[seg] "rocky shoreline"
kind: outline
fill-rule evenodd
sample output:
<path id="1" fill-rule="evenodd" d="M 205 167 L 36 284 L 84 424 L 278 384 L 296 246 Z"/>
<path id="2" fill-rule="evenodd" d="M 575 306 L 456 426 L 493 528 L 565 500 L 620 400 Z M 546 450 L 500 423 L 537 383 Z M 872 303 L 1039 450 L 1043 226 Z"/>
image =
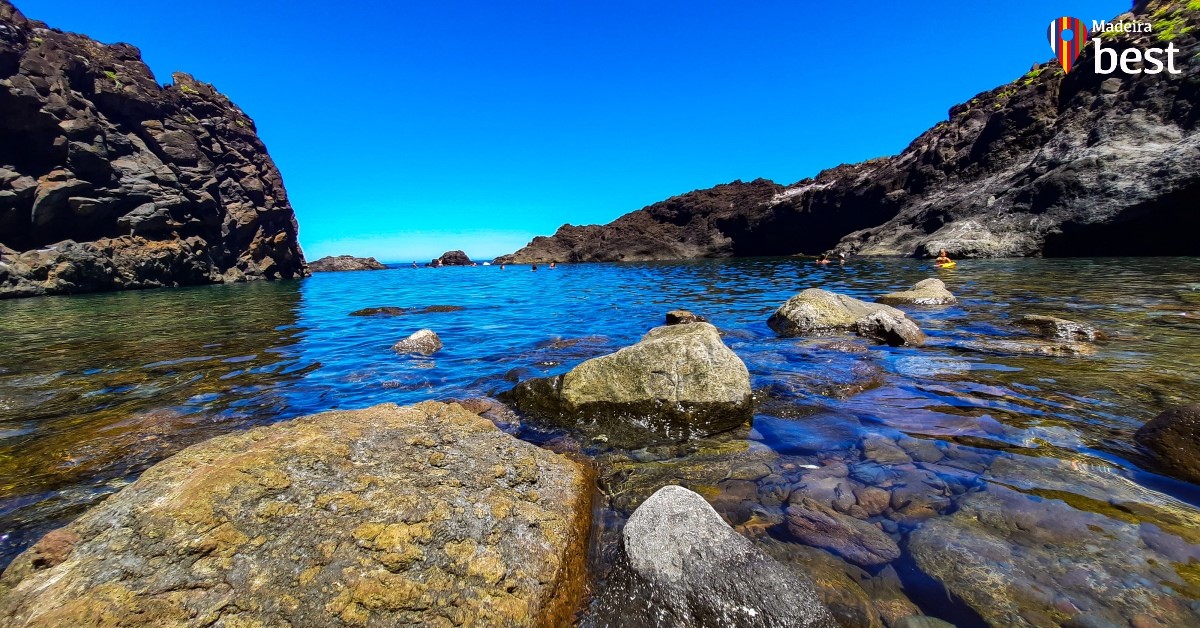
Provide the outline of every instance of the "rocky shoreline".
<path id="1" fill-rule="evenodd" d="M 563 226 L 551 237 L 538 237 L 517 252 L 497 258 L 504 263 L 668 260 L 713 257 L 777 256 L 838 251 L 864 256 L 935 256 L 944 247 L 955 257 L 1134 255 L 1200 255 L 1200 240 L 1195 239 L 1191 199 L 1200 194 L 1200 112 L 1196 62 L 1181 65 L 1182 74 L 1101 75 L 1091 71 L 1094 50 L 1088 45 L 1077 63 L 1081 70 L 1066 76 L 1055 63 L 1039 64 L 1018 79 L 952 107 L 947 118 L 918 137 L 899 155 L 839 166 L 787 186 L 763 179 L 740 181 L 683 194 L 624 215 L 607 225 Z M 1138 0 L 1132 10 L 1109 21 L 1158 23 L 1153 33 L 1104 34 L 1104 43 L 1117 49 L 1176 46 L 1182 58 L 1193 59 L 1200 48 L 1200 13 L 1182 1 Z"/>
<path id="2" fill-rule="evenodd" d="M 753 429 L 790 447 L 773 449 L 746 438 L 751 416 L 771 409 L 770 393 L 752 391 L 746 367 L 715 327 L 694 313 L 676 310 L 638 342 L 612 353 L 584 360 L 560 377 L 526 379 L 494 398 L 327 412 L 206 440 L 154 465 L 132 484 L 20 554 L 0 578 L 0 625 L 91 624 L 99 617 L 123 617 L 130 623 L 344 625 L 417 624 L 640 626 L 948 626 L 929 610 L 987 625 L 1187 624 L 1200 618 L 1187 566 L 1200 559 L 1192 520 L 1169 506 L 1140 503 L 1136 522 L 1080 510 L 1078 498 L 1122 504 L 1136 488 L 1111 475 L 1063 480 L 1063 460 L 1016 457 L 951 441 L 928 440 L 865 424 L 845 434 L 847 448 L 830 448 L 829 432 L 807 449 L 805 434 L 825 430 L 818 417 L 755 419 Z M 770 319 L 781 344 L 803 339 L 827 351 L 924 351 L 919 344 L 871 331 L 880 320 L 924 334 L 909 315 L 927 308 L 961 307 L 942 280 L 927 279 L 906 290 L 878 297 L 905 310 L 812 287 L 780 305 Z M 1193 477 L 1180 448 L 1194 445 L 1194 407 L 1149 422 L 1137 438 L 1184 478 Z M 1108 336 L 1084 322 L 1029 314 L 1011 322 L 1029 346 L 1091 346 Z M 442 345 L 431 329 L 397 344 L 397 353 L 433 353 Z M 942 587 L 946 609 L 908 590 L 913 572 Z M 525 424 L 565 434 L 537 445 L 513 436 Z M 1129 578 L 1162 583 L 1158 588 L 1126 587 Z M 355 314 L 407 315 L 376 307 Z M 419 312 L 455 311 L 453 306 L 431 306 Z M 1080 568 L 1092 575 L 1084 582 L 1071 575 Z"/>

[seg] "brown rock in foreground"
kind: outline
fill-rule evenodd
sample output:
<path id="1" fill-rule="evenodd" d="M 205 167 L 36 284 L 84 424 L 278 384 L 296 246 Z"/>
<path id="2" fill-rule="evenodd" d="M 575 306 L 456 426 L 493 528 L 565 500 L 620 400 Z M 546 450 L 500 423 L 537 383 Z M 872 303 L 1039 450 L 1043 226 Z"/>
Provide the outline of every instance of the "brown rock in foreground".
<path id="1" fill-rule="evenodd" d="M 247 114 L 211 86 L 179 72 L 165 88 L 142 61 L 139 50 L 127 44 L 104 45 L 85 36 L 48 29 L 42 22 L 26 19 L 9 1 L 0 0 L 0 298 L 305 276 L 307 269 L 297 239 L 297 224 L 280 175 Z"/>
<path id="2" fill-rule="evenodd" d="M 589 472 L 576 462 L 503 434 L 492 423 L 454 404 L 428 402 L 406 407 L 385 404 L 362 410 L 329 412 L 216 438 L 191 447 L 147 470 L 140 479 L 66 527 L 52 533 L 17 558 L 0 579 L 0 616 L 4 625 L 393 625 L 558 625 L 567 623 L 581 600 L 593 486 Z"/>

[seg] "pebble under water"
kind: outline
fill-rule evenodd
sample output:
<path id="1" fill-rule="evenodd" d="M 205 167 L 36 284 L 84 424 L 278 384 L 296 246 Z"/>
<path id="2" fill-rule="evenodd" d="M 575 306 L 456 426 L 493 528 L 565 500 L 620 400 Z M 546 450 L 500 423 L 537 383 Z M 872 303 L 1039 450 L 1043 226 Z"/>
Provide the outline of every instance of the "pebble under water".
<path id="1" fill-rule="evenodd" d="M 726 434 L 676 445 L 622 451 L 529 423 L 502 426 L 522 438 L 587 453 L 598 464 L 601 493 L 592 562 L 601 587 L 625 516 L 662 484 L 680 483 L 703 495 L 728 521 L 771 555 L 813 578 L 843 624 L 871 626 L 923 611 L 960 625 L 1055 625 L 1072 616 L 1079 625 L 1198 625 L 1200 615 L 1200 488 L 1165 476 L 1131 439 L 1138 426 L 1168 407 L 1200 400 L 1200 258 L 969 260 L 941 272 L 916 259 L 859 260 L 822 269 L 802 259 L 765 259 L 566 265 L 556 269 L 509 266 L 326 273 L 296 281 L 0 301 L 0 564 L 137 477 L 148 466 L 190 444 L 222 433 L 330 409 L 493 395 L 526 378 L 564 372 L 581 361 L 634 343 L 672 308 L 690 309 L 709 318 L 749 368 L 758 406 L 753 422 Z M 931 276 L 941 277 L 960 300 L 954 307 L 903 307 L 930 337 L 925 348 L 881 348 L 851 335 L 781 339 L 765 325 L 774 309 L 803 288 L 820 287 L 868 300 Z M 1025 314 L 1048 314 L 1091 324 L 1111 337 L 1065 355 L 1043 355 L 1044 343 L 1013 322 Z M 431 357 L 397 356 L 391 344 L 426 326 L 436 331 L 446 347 Z M 408 308 L 364 317 L 349 313 L 374 306 Z"/>

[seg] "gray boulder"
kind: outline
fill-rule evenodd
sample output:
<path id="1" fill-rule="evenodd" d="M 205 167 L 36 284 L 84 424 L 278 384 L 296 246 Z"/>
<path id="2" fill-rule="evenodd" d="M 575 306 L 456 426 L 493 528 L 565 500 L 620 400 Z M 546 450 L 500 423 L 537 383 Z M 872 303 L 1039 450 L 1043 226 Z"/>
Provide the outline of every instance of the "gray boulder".
<path id="1" fill-rule="evenodd" d="M 887 294 L 877 299 L 878 303 L 893 305 L 909 304 L 914 305 L 945 305 L 957 303 L 956 297 L 949 291 L 941 280 L 936 278 L 928 278 L 917 283 L 911 289 Z"/>
<path id="2" fill-rule="evenodd" d="M 592 615 L 584 620 L 584 626 L 659 627 L 708 626 L 751 627 L 830 627 L 837 626 L 809 579 L 796 574 L 761 551 L 733 530 L 701 496 L 680 486 L 664 486 L 635 510 L 622 532 L 623 552 Z"/>
<path id="3" fill-rule="evenodd" d="M 443 345 L 436 333 L 429 329 L 421 329 L 405 339 L 400 341 L 393 345 L 392 349 L 398 353 L 405 354 L 410 354 L 431 355 L 442 348 Z"/>
<path id="4" fill-rule="evenodd" d="M 902 311 L 885 304 L 865 302 L 855 298 L 820 289 L 810 288 L 801 292 L 784 303 L 768 320 L 768 324 L 778 335 L 786 337 L 813 335 L 841 331 L 858 332 L 863 336 L 895 346 L 908 344 L 915 345 L 923 344 L 924 338 L 919 329 Z"/>
<path id="5" fill-rule="evenodd" d="M 348 255 L 327 256 L 310 263 L 309 267 L 312 272 L 334 272 L 376 270 L 385 270 L 386 266 L 373 257 L 360 258 Z"/>
<path id="6" fill-rule="evenodd" d="M 695 436 L 706 436 L 736 427 L 751 418 L 752 406 L 749 372 L 740 358 L 722 342 L 718 330 L 709 323 L 694 323 L 653 328 L 636 344 L 584 362 L 562 376 L 525 381 L 504 396 L 518 408 L 552 423 L 598 435 L 603 434 L 610 444 L 621 446 L 643 446 L 654 440 L 682 441 Z"/>

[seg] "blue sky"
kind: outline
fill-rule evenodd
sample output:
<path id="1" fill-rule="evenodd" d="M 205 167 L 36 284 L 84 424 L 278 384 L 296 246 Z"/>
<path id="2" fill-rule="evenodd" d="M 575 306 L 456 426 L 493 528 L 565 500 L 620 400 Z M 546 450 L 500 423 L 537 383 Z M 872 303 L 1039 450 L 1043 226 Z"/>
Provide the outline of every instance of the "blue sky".
<path id="1" fill-rule="evenodd" d="M 601 223 L 672 195 L 737 179 L 769 178 L 788 184 L 831 166 L 899 152 L 919 133 L 945 117 L 949 107 L 1018 76 L 1052 56 L 1044 34 L 1049 21 L 1064 14 L 1085 20 L 1110 18 L 1130 8 L 1129 0 L 864 3 L 673 0 L 530 0 L 522 2 L 229 0 L 183 3 L 176 0 L 15 0 L 26 16 L 107 42 L 125 41 L 137 45 L 161 82 L 180 69 L 216 86 L 250 114 L 282 173 L 301 226 L 301 242 L 309 259 L 340 253 L 371 255 L 387 261 L 427 259 L 459 247 L 480 260 L 517 249 L 535 235 L 548 235 L 564 223 Z"/>

